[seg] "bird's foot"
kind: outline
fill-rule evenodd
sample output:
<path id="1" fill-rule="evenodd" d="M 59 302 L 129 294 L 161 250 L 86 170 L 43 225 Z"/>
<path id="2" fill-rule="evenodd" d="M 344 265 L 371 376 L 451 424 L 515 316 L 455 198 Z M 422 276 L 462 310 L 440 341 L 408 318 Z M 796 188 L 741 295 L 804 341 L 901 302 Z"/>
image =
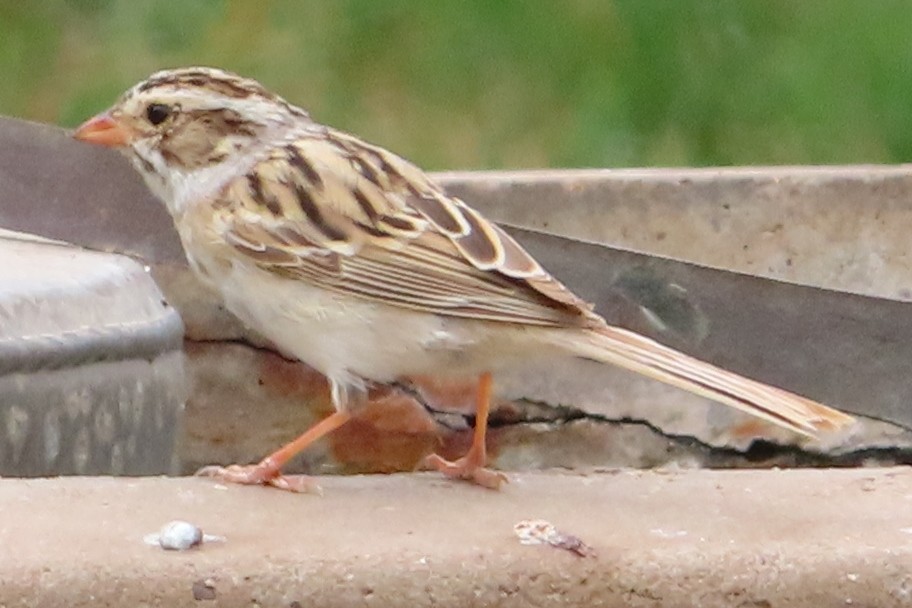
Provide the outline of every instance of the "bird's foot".
<path id="1" fill-rule="evenodd" d="M 226 467 L 216 465 L 204 467 L 196 472 L 196 476 L 213 478 L 224 482 L 245 485 L 267 485 L 283 490 L 298 493 L 311 493 L 322 494 L 322 490 L 313 478 L 305 475 L 282 475 L 278 469 L 265 461 L 254 465 L 230 465 Z"/>
<path id="2" fill-rule="evenodd" d="M 426 466 L 437 470 L 447 477 L 469 481 L 484 487 L 496 490 L 500 488 L 501 484 L 509 482 L 507 476 L 502 473 L 484 467 L 484 456 L 478 457 L 474 451 L 470 451 L 466 456 L 454 461 L 447 460 L 437 454 L 433 454 L 427 457 L 425 461 Z"/>

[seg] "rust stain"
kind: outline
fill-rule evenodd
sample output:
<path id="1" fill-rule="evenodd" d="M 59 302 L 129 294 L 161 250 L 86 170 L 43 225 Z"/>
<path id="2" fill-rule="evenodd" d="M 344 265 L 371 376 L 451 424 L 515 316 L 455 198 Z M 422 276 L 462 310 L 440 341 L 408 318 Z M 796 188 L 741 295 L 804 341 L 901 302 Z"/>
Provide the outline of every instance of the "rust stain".
<path id="1" fill-rule="evenodd" d="M 438 425 L 426 409 L 411 396 L 398 389 L 387 389 L 359 409 L 351 421 L 336 431 L 330 438 L 332 455 L 339 465 L 357 472 L 390 472 L 414 470 L 421 467 L 426 456 L 435 452 L 448 459 L 455 459 L 464 455 L 472 443 L 472 429 L 452 431 Z M 466 410 L 468 414 L 474 411 L 474 386 L 447 380 L 421 378 L 422 387 L 431 387 L 435 408 L 450 411 Z M 495 453 L 499 432 L 489 431 L 489 452 Z M 426 398 L 422 390 L 422 398 Z"/>
<path id="2" fill-rule="evenodd" d="M 325 401 L 329 406 L 330 400 L 330 395 L 328 383 L 323 375 L 301 362 L 288 360 L 272 353 L 263 353 L 260 358 L 259 377 L 259 382 L 267 396 L 279 396 L 283 398 L 300 398 L 311 402 L 315 400 Z"/>
<path id="3" fill-rule="evenodd" d="M 456 413 L 471 414 L 475 412 L 475 396 L 478 382 L 476 378 L 441 378 L 430 376 L 413 376 L 406 379 L 419 393 L 428 405 L 438 410 Z"/>
<path id="4" fill-rule="evenodd" d="M 472 429 L 468 429 L 463 431 L 450 431 L 445 429 L 440 433 L 439 442 L 432 450 L 447 460 L 454 460 L 460 458 L 466 454 L 471 446 L 473 437 Z M 486 444 L 489 462 L 493 462 L 499 452 L 501 433 L 499 429 L 489 429 L 487 435 L 487 440 Z"/>
<path id="5" fill-rule="evenodd" d="M 733 439 L 746 440 L 762 437 L 768 437 L 775 428 L 771 423 L 757 419 L 750 419 L 731 427 L 728 433 Z"/>
<path id="6" fill-rule="evenodd" d="M 396 391 L 392 391 L 377 399 L 370 401 L 362 408 L 357 411 L 353 419 L 330 436 L 332 455 L 339 464 L 359 472 L 390 472 L 414 470 L 439 443 L 437 426 L 426 410 L 411 397 Z"/>
<path id="7" fill-rule="evenodd" d="M 426 410 L 411 397 L 398 391 L 393 391 L 375 400 L 371 400 L 357 415 L 357 419 L 372 425 L 380 431 L 404 434 L 417 434 L 436 433 L 437 426 Z"/>

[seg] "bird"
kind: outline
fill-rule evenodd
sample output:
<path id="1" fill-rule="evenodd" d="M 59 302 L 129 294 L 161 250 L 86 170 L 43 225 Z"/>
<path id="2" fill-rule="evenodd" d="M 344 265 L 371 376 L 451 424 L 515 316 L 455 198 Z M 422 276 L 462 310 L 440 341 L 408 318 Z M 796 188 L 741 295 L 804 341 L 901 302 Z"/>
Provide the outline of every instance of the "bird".
<path id="1" fill-rule="evenodd" d="M 253 80 L 215 67 L 185 67 L 158 71 L 126 91 L 111 107 L 81 124 L 72 135 L 78 140 L 122 151 L 171 215 L 192 271 L 219 294 L 230 311 L 287 356 L 300 360 L 328 377 L 335 411 L 290 443 L 254 464 L 204 467 L 199 474 L 241 484 L 263 484 L 294 491 L 309 490 L 308 480 L 280 472 L 291 457 L 349 420 L 373 388 L 414 376 L 467 377 L 476 382 L 476 413 L 472 444 L 464 457 L 451 462 L 434 453 L 425 462 L 446 476 L 497 489 L 507 479 L 503 473 L 487 468 L 485 438 L 495 373 L 533 360 L 557 356 L 579 357 L 617 366 L 700 395 L 809 437 L 848 426 L 853 417 L 802 396 L 721 369 L 606 321 L 537 262 L 517 241 L 463 200 L 449 194 L 419 167 L 389 150 L 315 121 L 310 114 Z"/>

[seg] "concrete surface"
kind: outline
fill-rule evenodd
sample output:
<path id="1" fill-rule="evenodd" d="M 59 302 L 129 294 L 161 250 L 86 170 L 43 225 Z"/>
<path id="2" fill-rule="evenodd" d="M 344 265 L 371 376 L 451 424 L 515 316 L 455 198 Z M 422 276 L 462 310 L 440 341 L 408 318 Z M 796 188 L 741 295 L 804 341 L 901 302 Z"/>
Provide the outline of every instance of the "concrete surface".
<path id="1" fill-rule="evenodd" d="M 0 481 L 0 546 L 0 606 L 183 606 L 344 607 L 355 606 L 651 606 L 756 607 L 905 606 L 912 602 L 912 475 L 907 468 L 846 470 L 541 473 L 511 475 L 511 483 L 498 493 L 424 474 L 321 479 L 324 495 L 293 495 L 265 488 L 225 487 L 204 479 L 127 479 L 83 478 Z M 144 543 L 143 538 L 171 520 L 184 519 L 225 540 L 185 552 L 168 552 Z M 589 547 L 593 555 L 586 557 L 553 545 L 521 545 L 513 527 L 525 520 L 543 520 Z"/>

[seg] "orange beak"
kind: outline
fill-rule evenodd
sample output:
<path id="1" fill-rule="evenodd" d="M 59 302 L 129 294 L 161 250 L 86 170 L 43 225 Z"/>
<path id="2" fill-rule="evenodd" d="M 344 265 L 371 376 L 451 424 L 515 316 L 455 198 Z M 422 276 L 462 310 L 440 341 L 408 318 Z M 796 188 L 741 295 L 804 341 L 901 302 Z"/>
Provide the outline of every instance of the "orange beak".
<path id="1" fill-rule="evenodd" d="M 102 113 L 90 119 L 77 128 L 73 135 L 74 139 L 113 148 L 123 147 L 130 143 L 130 135 L 127 129 L 108 114 Z"/>

